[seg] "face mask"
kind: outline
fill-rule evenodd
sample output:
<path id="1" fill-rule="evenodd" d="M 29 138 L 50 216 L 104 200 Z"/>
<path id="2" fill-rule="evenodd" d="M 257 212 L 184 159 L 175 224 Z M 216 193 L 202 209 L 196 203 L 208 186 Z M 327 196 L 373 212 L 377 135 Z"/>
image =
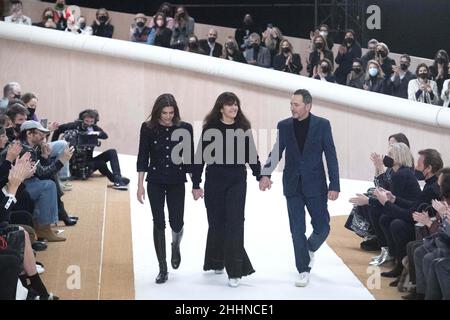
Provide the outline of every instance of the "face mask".
<path id="1" fill-rule="evenodd" d="M 81 22 L 83 23 L 79 23 L 81 24 L 79 25 L 81 29 L 85 29 L 86 27 L 86 22 Z"/>
<path id="2" fill-rule="evenodd" d="M 107 23 L 105 22 L 109 19 L 105 16 L 101 16 L 100 15 L 99 20 L 101 23 Z"/>
<path id="3" fill-rule="evenodd" d="M 141 22 L 137 22 L 137 26 L 140 28 L 143 28 L 145 25 L 145 23 L 140 21 Z"/>
<path id="4" fill-rule="evenodd" d="M 21 124 L 16 124 L 15 126 L 15 130 L 19 132 L 20 132 Z"/>
<path id="5" fill-rule="evenodd" d="M 400 64 L 400 66 L 401 70 L 405 71 L 408 70 L 409 66 L 408 64 L 402 64 L 404 63 Z"/>
<path id="6" fill-rule="evenodd" d="M 357 74 L 361 73 L 362 69 L 360 68 L 353 68 L 352 70 Z"/>
<path id="7" fill-rule="evenodd" d="M 46 14 L 46 17 L 45 15 L 46 19 L 53 19 L 53 14 L 49 13 L 50 14 Z"/>
<path id="8" fill-rule="evenodd" d="M 209 37 L 208 40 L 208 42 L 213 43 L 215 43 L 216 39 L 215 37 Z"/>
<path id="9" fill-rule="evenodd" d="M 21 99 L 21 94 L 16 94 L 16 96 L 15 94 L 13 98 L 16 99 Z"/>
<path id="10" fill-rule="evenodd" d="M 376 68 L 370 68 L 369 71 L 369 75 L 372 77 L 374 77 L 378 75 L 378 69 Z"/>
<path id="11" fill-rule="evenodd" d="M 184 18 L 185 17 L 185 13 L 183 12 L 182 12 L 177 15 L 181 18 Z"/>
<path id="12" fill-rule="evenodd" d="M 329 65 L 324 65 L 322 66 L 321 66 L 323 73 L 328 73 L 330 69 L 328 66 Z"/>
<path id="13" fill-rule="evenodd" d="M 439 64 L 445 64 L 446 60 L 444 58 L 440 57 L 438 58 L 437 58 L 436 62 Z"/>
<path id="14" fill-rule="evenodd" d="M 286 48 L 282 48 L 282 52 L 285 53 L 289 53 L 290 51 L 290 50 L 287 46 Z"/>
<path id="15" fill-rule="evenodd" d="M 345 43 L 346 41 L 347 45 L 352 45 L 354 41 L 354 39 L 352 38 L 345 38 Z"/>
<path id="16" fill-rule="evenodd" d="M 35 109 L 31 108 L 27 108 L 29 113 L 29 116 L 30 118 L 34 116 L 33 115 L 35 114 Z"/>
<path id="17" fill-rule="evenodd" d="M 383 58 L 386 58 L 387 56 L 387 52 L 381 51 L 377 51 L 377 54 Z"/>
<path id="18" fill-rule="evenodd" d="M 319 50 L 323 49 L 324 45 L 323 43 L 315 43 L 315 48 Z"/>
<path id="19" fill-rule="evenodd" d="M 64 4 L 60 3 L 58 3 L 55 5 L 55 9 L 59 11 L 62 11 L 64 8 Z"/>
<path id="20" fill-rule="evenodd" d="M 392 168 L 394 165 L 394 159 L 388 156 L 385 156 L 383 159 L 383 163 L 385 167 L 390 168 Z"/>
<path id="21" fill-rule="evenodd" d="M 324 31 L 320 31 L 319 34 L 324 37 L 326 38 L 328 34 L 328 32 Z"/>
<path id="22" fill-rule="evenodd" d="M 190 49 L 196 49 L 198 46 L 199 45 L 195 42 L 189 42 L 188 45 Z"/>
<path id="23" fill-rule="evenodd" d="M 251 44 L 252 48 L 254 48 L 255 49 L 259 47 L 259 44 L 255 43 L 253 43 Z"/>
<path id="24" fill-rule="evenodd" d="M 420 73 L 419 72 L 418 77 L 422 79 L 427 79 L 428 77 L 428 73 Z"/>

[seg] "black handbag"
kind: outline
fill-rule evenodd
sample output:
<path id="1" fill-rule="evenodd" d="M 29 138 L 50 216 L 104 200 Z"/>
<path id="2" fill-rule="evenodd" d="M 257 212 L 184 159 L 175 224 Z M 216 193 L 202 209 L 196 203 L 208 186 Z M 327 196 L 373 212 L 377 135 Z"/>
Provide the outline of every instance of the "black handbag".
<path id="1" fill-rule="evenodd" d="M 370 222 L 365 219 L 360 213 L 359 211 L 359 207 L 353 207 L 345 226 L 348 229 L 353 231 L 359 236 L 363 238 L 365 238 L 371 235 L 370 228 Z"/>

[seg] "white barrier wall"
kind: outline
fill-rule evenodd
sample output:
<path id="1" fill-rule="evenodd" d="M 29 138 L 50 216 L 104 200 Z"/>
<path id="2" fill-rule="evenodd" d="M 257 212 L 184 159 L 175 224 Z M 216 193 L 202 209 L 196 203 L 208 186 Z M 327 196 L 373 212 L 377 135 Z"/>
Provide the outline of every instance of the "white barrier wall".
<path id="1" fill-rule="evenodd" d="M 212 107 L 217 96 L 224 91 L 233 91 L 241 98 L 243 109 L 252 122 L 254 129 L 274 129 L 279 120 L 290 116 L 289 105 L 290 93 L 299 88 L 306 88 L 312 92 L 314 99 L 313 113 L 327 117 L 331 121 L 340 162 L 341 176 L 345 178 L 370 179 L 373 171 L 368 156 L 373 151 L 384 153 L 387 146 L 387 135 L 403 131 L 410 139 L 413 151 L 430 147 L 440 150 L 450 165 L 450 149 L 448 142 L 450 123 L 450 110 L 313 80 L 308 78 L 169 49 L 147 46 L 119 40 L 75 35 L 38 28 L 0 23 L 0 83 L 16 80 L 22 84 L 23 92 L 32 91 L 39 95 L 38 115 L 61 122 L 73 120 L 81 109 L 92 107 L 100 111 L 100 124 L 112 137 L 103 144 L 102 148 L 115 147 L 122 153 L 136 154 L 140 123 L 145 120 L 156 97 L 163 92 L 173 93 L 181 106 L 182 117 L 189 122 L 201 121 Z M 261 150 L 262 159 L 266 157 L 266 150 Z"/>

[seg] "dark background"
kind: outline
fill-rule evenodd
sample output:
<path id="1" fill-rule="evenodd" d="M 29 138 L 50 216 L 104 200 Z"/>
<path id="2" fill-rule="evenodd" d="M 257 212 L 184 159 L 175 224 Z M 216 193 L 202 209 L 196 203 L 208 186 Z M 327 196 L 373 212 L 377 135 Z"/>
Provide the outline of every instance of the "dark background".
<path id="1" fill-rule="evenodd" d="M 450 0 L 367 0 L 353 1 L 349 0 L 351 18 L 349 25 L 359 32 L 358 39 L 365 47 L 369 39 L 374 38 L 386 43 L 392 52 L 405 53 L 416 56 L 433 58 L 438 49 L 450 50 Z M 243 16 L 247 13 L 251 13 L 262 30 L 268 23 L 272 23 L 280 28 L 285 35 L 298 37 L 307 38 L 315 23 L 313 0 L 281 1 L 253 0 L 211 1 L 203 0 L 172 0 L 171 4 L 182 4 L 186 5 L 190 14 L 199 23 L 210 24 L 235 28 L 240 26 Z M 68 0 L 67 4 L 74 4 L 85 7 L 97 8 L 104 7 L 110 10 L 131 13 L 141 12 L 152 16 L 163 1 L 139 0 Z M 330 25 L 334 42 L 340 42 L 345 28 L 344 10 L 338 8 L 333 11 L 332 7 L 320 7 L 319 12 L 319 22 L 324 21 Z M 381 9 L 381 30 L 361 30 L 359 26 L 364 25 L 369 15 L 365 13 L 368 5 L 378 5 Z M 344 2 L 340 1 L 327 0 L 320 3 Z M 332 14 L 333 20 L 328 18 Z"/>

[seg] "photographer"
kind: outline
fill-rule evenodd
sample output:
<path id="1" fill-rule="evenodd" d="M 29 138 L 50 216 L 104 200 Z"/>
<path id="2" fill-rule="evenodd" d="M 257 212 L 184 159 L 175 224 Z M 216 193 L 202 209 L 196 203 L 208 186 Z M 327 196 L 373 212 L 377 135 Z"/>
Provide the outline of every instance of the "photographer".
<path id="1" fill-rule="evenodd" d="M 129 179 L 121 176 L 120 167 L 116 149 L 110 149 L 93 158 L 93 153 L 94 147 L 83 148 L 79 148 L 76 145 L 76 156 L 78 152 L 85 152 L 84 156 L 85 160 L 83 164 L 87 169 L 87 176 L 98 170 L 112 182 L 114 183 L 113 188 L 123 190 L 128 190 Z M 52 141 L 56 141 L 58 139 L 59 135 L 71 130 L 77 130 L 78 133 L 97 135 L 99 139 L 108 139 L 108 135 L 98 126 L 96 124 L 99 120 L 99 115 L 96 110 L 88 109 L 81 112 L 77 121 L 60 125 L 58 129 L 54 131 Z M 107 162 L 110 162 L 112 173 L 107 166 Z M 72 175 L 77 175 L 73 171 Z"/>

